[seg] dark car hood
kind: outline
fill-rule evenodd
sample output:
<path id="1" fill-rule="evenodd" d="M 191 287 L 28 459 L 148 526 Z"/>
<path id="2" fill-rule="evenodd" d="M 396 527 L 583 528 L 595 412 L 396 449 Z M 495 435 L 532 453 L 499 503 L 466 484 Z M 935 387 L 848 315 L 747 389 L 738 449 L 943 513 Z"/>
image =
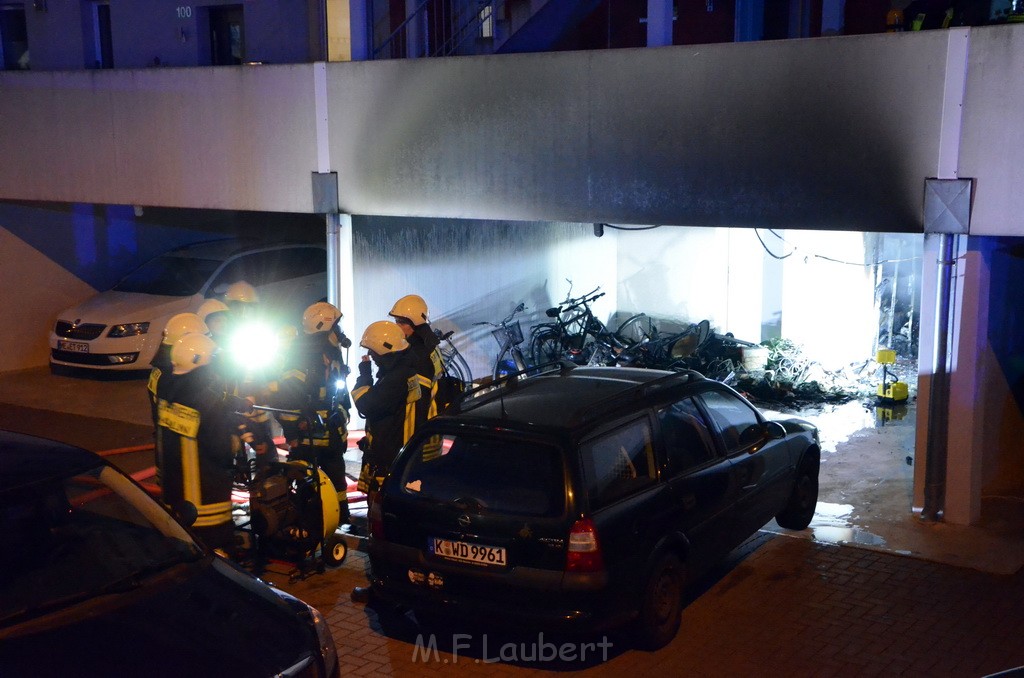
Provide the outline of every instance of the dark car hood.
<path id="1" fill-rule="evenodd" d="M 310 654 L 316 643 L 313 629 L 296 622 L 296 611 L 261 583 L 219 559 L 205 560 L 180 566 L 168 575 L 149 580 L 141 587 L 125 593 L 107 596 L 17 628 L 0 630 L 0 676 L 215 676 L 219 678 L 271 676 L 295 664 Z"/>

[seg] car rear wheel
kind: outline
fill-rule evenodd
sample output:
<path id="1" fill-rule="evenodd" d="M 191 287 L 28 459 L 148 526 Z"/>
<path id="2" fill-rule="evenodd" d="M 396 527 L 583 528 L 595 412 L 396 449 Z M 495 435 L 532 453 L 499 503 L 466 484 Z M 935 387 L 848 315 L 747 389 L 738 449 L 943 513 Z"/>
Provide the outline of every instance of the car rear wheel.
<path id="1" fill-rule="evenodd" d="M 681 623 L 682 599 L 685 578 L 682 564 L 676 556 L 666 553 L 656 560 L 645 585 L 641 604 L 638 631 L 638 643 L 643 649 L 656 650 L 668 644 L 675 636 Z"/>
<path id="2" fill-rule="evenodd" d="M 775 518 L 780 527 L 793 530 L 802 530 L 807 528 L 814 516 L 818 496 L 819 482 L 819 464 L 817 456 L 808 453 L 801 464 L 792 492 L 784 508 Z"/>

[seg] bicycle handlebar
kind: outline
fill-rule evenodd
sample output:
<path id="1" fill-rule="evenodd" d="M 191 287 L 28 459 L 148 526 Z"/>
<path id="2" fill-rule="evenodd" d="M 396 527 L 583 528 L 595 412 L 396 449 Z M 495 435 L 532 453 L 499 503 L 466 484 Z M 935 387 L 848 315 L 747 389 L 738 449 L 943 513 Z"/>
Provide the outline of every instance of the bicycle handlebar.
<path id="1" fill-rule="evenodd" d="M 568 300 L 569 305 L 562 305 L 548 309 L 545 314 L 549 317 L 555 318 L 564 313 L 570 311 L 581 306 L 587 305 L 605 295 L 603 292 L 595 294 L 599 288 L 577 299 Z"/>
<path id="2" fill-rule="evenodd" d="M 526 309 L 524 302 L 520 302 L 515 308 L 510 315 L 506 316 L 503 320 L 497 323 L 489 321 L 484 321 L 474 322 L 473 325 L 488 325 L 494 327 L 505 327 L 513 319 L 515 315 Z"/>

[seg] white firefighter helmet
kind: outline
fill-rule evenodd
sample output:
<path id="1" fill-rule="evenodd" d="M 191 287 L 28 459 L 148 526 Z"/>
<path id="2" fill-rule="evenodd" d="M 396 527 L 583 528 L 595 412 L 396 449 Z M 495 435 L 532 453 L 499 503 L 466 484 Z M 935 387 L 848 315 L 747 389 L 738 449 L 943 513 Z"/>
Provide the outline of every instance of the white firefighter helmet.
<path id="1" fill-rule="evenodd" d="M 179 338 L 188 333 L 208 334 L 209 330 L 202 318 L 194 313 L 180 313 L 171 317 L 165 326 L 162 336 L 162 343 L 171 347 Z"/>
<path id="2" fill-rule="evenodd" d="M 210 314 L 225 312 L 229 311 L 228 306 L 220 300 L 211 298 L 204 301 L 199 307 L 196 312 L 196 315 L 205 322 Z"/>
<path id="3" fill-rule="evenodd" d="M 190 333 L 182 336 L 175 342 L 171 350 L 171 361 L 173 368 L 173 374 L 178 375 L 187 374 L 198 367 L 209 364 L 216 350 L 216 344 L 211 338 L 204 334 Z"/>
<path id="4" fill-rule="evenodd" d="M 259 303 L 259 298 L 258 294 L 253 286 L 247 282 L 243 281 L 238 281 L 229 285 L 224 295 L 224 301 L 227 303 L 235 302 L 242 303 Z"/>
<path id="5" fill-rule="evenodd" d="M 389 321 L 377 321 L 369 325 L 363 333 L 360 346 L 368 349 L 379 355 L 383 355 L 398 351 L 405 350 L 409 345 L 401 329 L 396 323 Z"/>
<path id="6" fill-rule="evenodd" d="M 425 301 L 418 295 L 411 294 L 403 297 L 396 301 L 388 315 L 398 318 L 407 318 L 416 326 L 421 325 L 428 322 L 428 308 Z"/>
<path id="7" fill-rule="evenodd" d="M 329 331 L 342 316 L 341 311 L 335 306 L 327 302 L 317 302 L 307 307 L 304 313 L 302 321 L 303 329 L 306 334 L 312 334 Z"/>

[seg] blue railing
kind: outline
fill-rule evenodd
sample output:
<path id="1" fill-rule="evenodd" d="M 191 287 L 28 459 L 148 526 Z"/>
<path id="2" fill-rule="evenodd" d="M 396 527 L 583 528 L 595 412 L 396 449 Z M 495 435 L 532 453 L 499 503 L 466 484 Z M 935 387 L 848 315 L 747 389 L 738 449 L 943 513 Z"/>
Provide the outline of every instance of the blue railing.
<path id="1" fill-rule="evenodd" d="M 407 17 L 378 42 L 376 36 L 393 25 L 393 17 L 388 13 L 378 18 L 371 12 L 370 21 L 374 46 L 371 54 L 373 59 L 410 58 L 489 52 L 489 49 L 479 49 L 478 41 L 490 41 L 494 34 L 495 23 L 504 7 L 504 0 L 422 0 Z"/>

